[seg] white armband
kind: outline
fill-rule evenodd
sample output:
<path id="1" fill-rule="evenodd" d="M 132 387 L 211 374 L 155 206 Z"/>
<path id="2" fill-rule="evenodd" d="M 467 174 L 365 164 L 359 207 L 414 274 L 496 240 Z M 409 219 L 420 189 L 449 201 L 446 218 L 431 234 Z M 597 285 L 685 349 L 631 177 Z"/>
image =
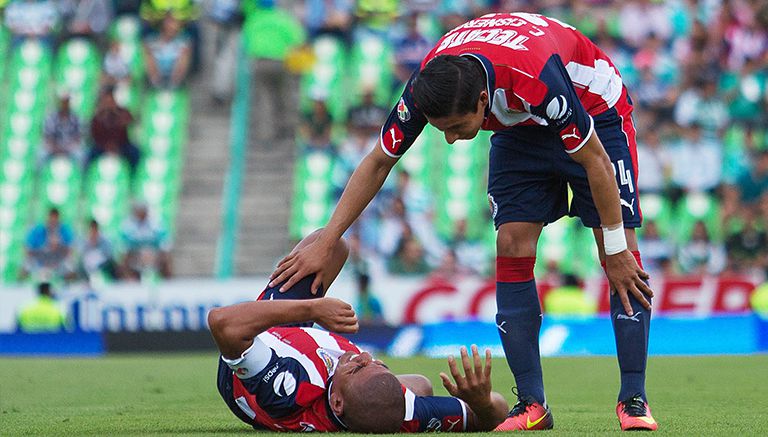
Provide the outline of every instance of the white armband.
<path id="1" fill-rule="evenodd" d="M 606 255 L 614 255 L 627 249 L 627 245 L 623 223 L 624 222 L 609 227 L 603 226 L 602 229 L 604 242 L 603 242 Z"/>
<path id="2" fill-rule="evenodd" d="M 270 361 L 272 356 L 272 350 L 260 339 L 257 337 L 253 339 L 253 344 L 237 358 L 233 359 L 228 359 L 222 356 L 222 360 L 234 371 L 238 378 L 242 379 L 246 379 L 254 376 L 266 368 Z"/>

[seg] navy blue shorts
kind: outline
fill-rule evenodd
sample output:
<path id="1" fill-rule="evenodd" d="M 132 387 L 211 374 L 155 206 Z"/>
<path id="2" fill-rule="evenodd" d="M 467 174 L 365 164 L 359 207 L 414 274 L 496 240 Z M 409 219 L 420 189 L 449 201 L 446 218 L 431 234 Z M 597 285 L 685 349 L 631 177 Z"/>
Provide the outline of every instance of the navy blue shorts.
<path id="1" fill-rule="evenodd" d="M 601 224 L 589 187 L 585 169 L 567 154 L 559 136 L 544 126 L 525 126 L 497 132 L 492 136 L 489 163 L 488 193 L 496 228 L 507 222 L 522 222 L 551 223 L 566 215 L 580 218 L 585 227 L 598 228 Z M 625 228 L 640 227 L 642 219 L 637 188 L 637 158 L 634 127 L 630 117 L 621 118 L 614 108 L 594 117 L 596 132 L 613 164 L 621 200 L 623 219 Z M 568 200 L 568 186 L 574 193 L 569 206 Z"/>

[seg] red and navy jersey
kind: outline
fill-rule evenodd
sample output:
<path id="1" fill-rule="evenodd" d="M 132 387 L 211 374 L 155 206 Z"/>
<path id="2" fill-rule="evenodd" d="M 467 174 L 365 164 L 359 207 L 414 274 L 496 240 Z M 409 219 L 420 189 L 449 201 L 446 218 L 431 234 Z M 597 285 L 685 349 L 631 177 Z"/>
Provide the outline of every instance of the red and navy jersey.
<path id="1" fill-rule="evenodd" d="M 313 328 L 284 327 L 270 329 L 257 337 L 272 351 L 269 363 L 263 370 L 248 378 L 241 379 L 232 371 L 232 395 L 237 406 L 249 419 L 248 423 L 256 428 L 278 431 L 316 431 L 327 432 L 344 430 L 344 425 L 333 415 L 328 400 L 328 391 L 339 357 L 347 351 L 361 353 L 357 346 L 339 335 Z M 421 397 L 403 387 L 406 403 L 406 414 L 401 432 L 421 432 L 431 430 L 454 431 L 465 431 L 467 422 L 467 407 L 461 400 L 450 397 Z M 248 370 L 239 368 L 244 374 Z M 245 421 L 244 415 L 238 414 Z"/>
<path id="2" fill-rule="evenodd" d="M 549 17 L 526 13 L 487 14 L 459 26 L 442 37 L 421 64 L 421 69 L 432 59 L 441 55 L 454 55 L 472 57 L 481 63 L 485 71 L 489 101 L 482 129 L 494 131 L 534 125 L 547 126 L 562 139 L 565 150 L 571 154 L 580 149 L 595 129 L 592 117 L 614 107 L 620 115 L 628 115 L 632 110 L 620 74 L 607 55 L 586 37 L 571 26 Z M 385 153 L 393 157 L 400 157 L 413 143 L 428 122 L 414 105 L 412 94 L 412 83 L 418 72 L 408 82 L 399 102 L 391 112 L 381 131 L 380 142 Z"/>

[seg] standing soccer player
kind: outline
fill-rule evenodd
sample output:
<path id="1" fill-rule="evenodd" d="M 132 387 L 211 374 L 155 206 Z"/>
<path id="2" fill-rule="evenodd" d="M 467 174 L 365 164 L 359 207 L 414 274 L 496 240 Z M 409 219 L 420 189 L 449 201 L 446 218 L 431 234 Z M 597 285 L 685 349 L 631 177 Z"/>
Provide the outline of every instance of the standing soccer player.
<path id="1" fill-rule="evenodd" d="M 496 131 L 491 139 L 488 192 L 497 233 L 497 325 L 509 366 L 515 377 L 519 400 L 498 430 L 550 429 L 554 423 L 544 393 L 538 340 L 542 316 L 533 274 L 537 242 L 543 226 L 566 215 L 579 216 L 584 225 L 593 229 L 602 262 L 612 290 L 610 305 L 621 377 L 617 409 L 621 429 L 657 429 L 646 400 L 645 379 L 652 291 L 646 283 L 648 276 L 642 269 L 635 231 L 642 221 L 637 189 L 637 156 L 631 101 L 618 71 L 606 54 L 573 27 L 551 18 L 527 13 L 490 14 L 461 25 L 443 36 L 408 82 L 400 100 L 382 128 L 379 142 L 355 170 L 326 228 L 314 243 L 284 258 L 272 276 L 272 283 L 287 288 L 310 273 L 317 273 L 313 290 L 321 283 L 332 247 L 376 194 L 396 162 L 413 143 L 428 122 L 444 133 L 447 143 L 474 138 L 480 129 Z M 574 194 L 568 205 L 568 186 Z"/>

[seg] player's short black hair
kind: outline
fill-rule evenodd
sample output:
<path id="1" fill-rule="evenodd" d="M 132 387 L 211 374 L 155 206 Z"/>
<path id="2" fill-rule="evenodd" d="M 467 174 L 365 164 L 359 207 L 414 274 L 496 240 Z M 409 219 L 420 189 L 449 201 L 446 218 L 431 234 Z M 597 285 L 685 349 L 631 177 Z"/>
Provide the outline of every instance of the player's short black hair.
<path id="1" fill-rule="evenodd" d="M 482 65 L 476 60 L 466 57 L 450 55 L 443 55 L 432 58 L 420 72 L 413 83 L 413 94 L 415 106 L 427 117 L 434 118 L 467 114 L 476 110 L 481 91 L 486 89 L 486 80 Z"/>

